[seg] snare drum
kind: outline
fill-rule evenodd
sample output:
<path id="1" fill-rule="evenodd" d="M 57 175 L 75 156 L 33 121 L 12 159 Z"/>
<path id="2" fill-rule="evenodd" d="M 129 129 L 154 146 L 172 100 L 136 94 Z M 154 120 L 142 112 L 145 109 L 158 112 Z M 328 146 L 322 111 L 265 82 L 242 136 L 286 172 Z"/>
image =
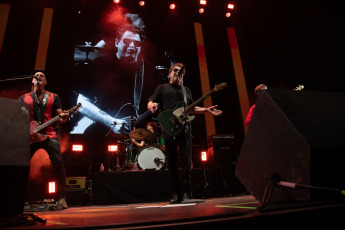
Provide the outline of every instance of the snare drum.
<path id="1" fill-rule="evenodd" d="M 159 170 L 165 165 L 166 159 L 166 158 L 162 149 L 157 146 L 153 145 L 147 145 L 142 148 L 139 153 L 137 157 L 137 161 L 140 167 L 145 170 L 146 169 L 154 169 Z"/>

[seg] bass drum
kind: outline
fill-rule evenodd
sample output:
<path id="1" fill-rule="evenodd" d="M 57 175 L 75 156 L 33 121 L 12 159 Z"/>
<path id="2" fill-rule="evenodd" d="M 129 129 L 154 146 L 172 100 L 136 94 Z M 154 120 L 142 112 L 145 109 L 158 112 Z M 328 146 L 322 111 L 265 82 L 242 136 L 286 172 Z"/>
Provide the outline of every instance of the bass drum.
<path id="1" fill-rule="evenodd" d="M 142 148 L 137 156 L 137 161 L 141 169 L 154 169 L 159 170 L 165 165 L 166 159 L 165 155 L 163 151 L 160 147 L 153 145 L 148 145 Z"/>

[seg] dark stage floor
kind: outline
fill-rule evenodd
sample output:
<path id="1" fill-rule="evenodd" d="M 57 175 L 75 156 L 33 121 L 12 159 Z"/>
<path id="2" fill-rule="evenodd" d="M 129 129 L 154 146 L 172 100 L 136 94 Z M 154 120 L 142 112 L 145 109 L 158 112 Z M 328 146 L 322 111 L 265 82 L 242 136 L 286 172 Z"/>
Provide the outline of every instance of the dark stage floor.
<path id="1" fill-rule="evenodd" d="M 5 229 L 121 229 L 199 229 L 218 228 L 227 226 L 227 228 L 254 229 L 288 229 L 305 227 L 305 229 L 332 229 L 345 223 L 344 219 L 345 215 L 345 207 L 344 203 L 331 202 L 326 202 L 315 204 L 303 205 L 287 208 L 282 208 L 266 210 L 257 210 L 260 205 L 251 195 L 241 195 L 241 196 L 218 198 L 214 198 L 199 200 L 195 203 L 170 205 L 166 202 L 160 202 L 119 205 L 106 205 L 80 206 L 70 207 L 66 210 L 35 212 L 24 212 L 22 218 L 13 218 L 3 219 L 1 227 L 4 227 L 5 221 L 13 226 L 6 226 Z M 28 218 L 29 214 L 35 214 L 47 220 L 45 224 L 35 221 Z"/>

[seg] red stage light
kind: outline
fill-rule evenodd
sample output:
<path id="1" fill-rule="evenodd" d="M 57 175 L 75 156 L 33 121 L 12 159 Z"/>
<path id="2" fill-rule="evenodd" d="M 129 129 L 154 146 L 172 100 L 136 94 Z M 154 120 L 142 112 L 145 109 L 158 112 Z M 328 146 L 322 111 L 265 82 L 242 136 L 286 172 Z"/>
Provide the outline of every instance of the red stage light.
<path id="1" fill-rule="evenodd" d="M 234 4 L 229 3 L 228 5 L 228 9 L 234 9 Z"/>
<path id="2" fill-rule="evenodd" d="M 53 180 L 52 182 L 49 182 L 48 185 L 48 190 L 49 194 L 57 192 L 56 191 L 56 184 Z"/>
<path id="3" fill-rule="evenodd" d="M 231 13 L 227 12 L 229 13 L 225 13 L 227 14 L 224 16 L 229 17 L 231 16 Z"/>
<path id="4" fill-rule="evenodd" d="M 139 5 L 142 6 L 146 5 L 145 4 L 145 1 L 139 1 Z"/>
<path id="5" fill-rule="evenodd" d="M 83 150 L 83 145 L 77 144 L 73 144 L 72 147 L 72 151 L 77 152 L 82 152 Z"/>
<path id="6" fill-rule="evenodd" d="M 173 2 L 171 5 L 170 3 L 170 9 L 172 10 L 176 8 L 176 6 Z"/>
<path id="7" fill-rule="evenodd" d="M 200 8 L 199 11 L 200 14 L 204 13 L 204 8 Z"/>
<path id="8" fill-rule="evenodd" d="M 206 162 L 207 160 L 207 155 L 206 151 L 202 151 L 201 154 L 201 160 L 202 162 Z"/>
<path id="9" fill-rule="evenodd" d="M 114 0 L 112 1 L 116 4 L 120 2 L 120 0 Z"/>
<path id="10" fill-rule="evenodd" d="M 205 0 L 200 0 L 200 4 L 202 5 L 206 5 L 207 3 L 207 1 Z"/>
<path id="11" fill-rule="evenodd" d="M 108 145 L 108 152 L 117 152 L 118 148 L 118 145 Z"/>

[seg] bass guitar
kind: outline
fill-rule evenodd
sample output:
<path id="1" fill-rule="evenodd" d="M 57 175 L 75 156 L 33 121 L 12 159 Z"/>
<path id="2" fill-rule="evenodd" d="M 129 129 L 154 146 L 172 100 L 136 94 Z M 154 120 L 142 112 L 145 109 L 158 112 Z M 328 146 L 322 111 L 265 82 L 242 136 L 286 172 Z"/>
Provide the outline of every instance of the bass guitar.
<path id="1" fill-rule="evenodd" d="M 59 120 L 62 116 L 59 115 L 55 117 L 48 121 L 43 124 L 40 125 L 36 122 L 38 121 L 31 121 L 30 126 L 30 144 L 37 142 L 41 142 L 46 140 L 47 139 L 47 135 L 40 134 L 39 131 L 54 123 Z M 81 103 L 79 103 L 79 104 L 75 106 L 68 110 L 67 109 L 67 113 L 72 114 L 76 112 L 81 106 Z"/>
<path id="2" fill-rule="evenodd" d="M 188 106 L 185 106 L 185 102 L 184 101 L 180 101 L 173 109 L 171 109 L 164 111 L 158 116 L 158 120 L 160 125 L 165 132 L 169 135 L 174 136 L 180 133 L 182 130 L 186 122 L 193 120 L 196 116 L 189 116 L 188 114 L 194 107 L 214 93 L 226 87 L 228 83 L 222 83 L 220 84 L 215 86 L 213 90 L 210 91 L 206 94 Z"/>

